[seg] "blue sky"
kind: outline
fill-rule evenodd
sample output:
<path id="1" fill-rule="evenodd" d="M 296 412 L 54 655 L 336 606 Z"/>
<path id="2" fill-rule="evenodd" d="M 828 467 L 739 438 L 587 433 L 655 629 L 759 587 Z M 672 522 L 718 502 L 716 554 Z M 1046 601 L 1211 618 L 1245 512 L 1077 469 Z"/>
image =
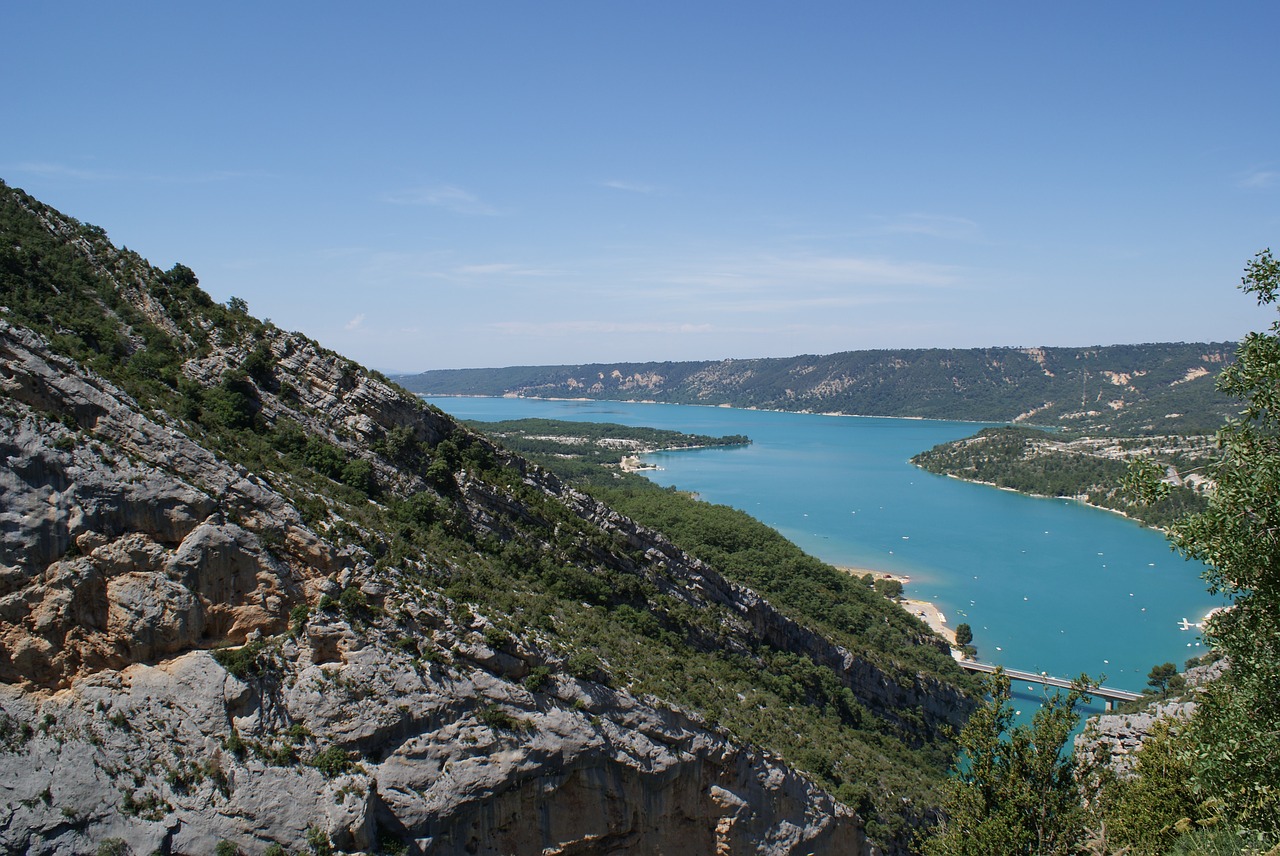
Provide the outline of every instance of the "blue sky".
<path id="1" fill-rule="evenodd" d="M 8 3 L 0 11 L 5 120 L 0 139 L 0 178 L 89 223 L 165 268 L 183 261 L 215 298 L 244 297 L 252 312 L 383 370 L 609 361 L 741 358 L 873 348 L 1069 345 L 1234 339 L 1272 320 L 1235 289 L 1245 260 L 1280 241 L 1280 58 L 1274 47 L 1280 4 L 1260 3 L 651 2 L 177 3 Z"/>

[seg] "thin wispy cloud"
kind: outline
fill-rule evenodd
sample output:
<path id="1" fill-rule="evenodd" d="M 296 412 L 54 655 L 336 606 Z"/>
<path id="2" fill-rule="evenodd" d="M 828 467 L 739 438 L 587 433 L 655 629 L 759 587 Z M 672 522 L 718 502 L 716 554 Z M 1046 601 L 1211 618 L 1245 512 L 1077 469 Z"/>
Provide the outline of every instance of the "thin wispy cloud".
<path id="1" fill-rule="evenodd" d="M 534 267 L 511 263 L 483 263 L 456 266 L 453 270 L 456 274 L 463 276 L 506 276 L 539 277 L 554 276 L 558 272 L 554 270 Z"/>
<path id="2" fill-rule="evenodd" d="M 1241 188 L 1252 189 L 1264 189 L 1280 185 L 1280 171 L 1270 170 L 1256 170 L 1241 178 L 1238 184 Z"/>
<path id="3" fill-rule="evenodd" d="M 539 322 L 522 320 L 489 323 L 488 328 L 509 335 L 525 335 L 551 337 L 559 337 L 568 335 L 619 334 L 678 334 L 685 335 L 717 332 L 715 327 L 708 323 L 664 322 L 625 322 L 602 320 L 571 320 Z"/>
<path id="4" fill-rule="evenodd" d="M 600 182 L 600 186 L 611 189 L 631 193 L 650 195 L 656 194 L 661 192 L 661 188 L 645 183 L 622 180 L 609 180 Z"/>
<path id="5" fill-rule="evenodd" d="M 908 234 L 956 240 L 972 239 L 978 237 L 980 232 L 978 224 L 972 220 L 954 216 L 913 213 L 887 219 L 882 228 L 884 232 L 892 234 Z"/>
<path id="6" fill-rule="evenodd" d="M 167 174 L 161 173 L 142 173 L 110 169 L 81 167 L 49 162 L 24 162 L 3 168 L 6 172 L 49 177 L 60 177 L 93 182 L 118 181 L 128 181 L 179 184 L 195 184 L 212 183 L 251 177 L 261 177 L 266 174 L 259 171 L 223 170 L 213 170 L 200 172 Z"/>
<path id="7" fill-rule="evenodd" d="M 500 209 L 482 200 L 474 193 L 453 185 L 441 185 L 432 187 L 412 188 L 386 194 L 382 197 L 383 201 L 391 204 L 402 205 L 438 207 L 458 214 L 476 216 L 496 216 L 502 213 Z"/>
<path id="8" fill-rule="evenodd" d="M 9 167 L 13 172 L 32 175 L 62 177 L 90 181 L 98 181 L 119 180 L 124 178 L 124 173 L 108 170 L 73 167 L 62 164 L 42 162 L 25 162 Z"/>
<path id="9" fill-rule="evenodd" d="M 884 259 L 849 256 L 768 256 L 737 259 L 712 265 L 691 265 L 683 270 L 670 272 L 665 278 L 671 283 L 735 293 L 777 292 L 781 289 L 790 296 L 801 297 L 807 288 L 841 286 L 845 287 L 912 286 L 935 288 L 951 286 L 958 281 L 957 271 L 947 266 L 921 262 L 902 262 Z"/>
<path id="10" fill-rule="evenodd" d="M 348 331 L 353 331 L 362 327 L 365 317 L 365 313 L 359 313 L 344 325 L 344 329 Z"/>

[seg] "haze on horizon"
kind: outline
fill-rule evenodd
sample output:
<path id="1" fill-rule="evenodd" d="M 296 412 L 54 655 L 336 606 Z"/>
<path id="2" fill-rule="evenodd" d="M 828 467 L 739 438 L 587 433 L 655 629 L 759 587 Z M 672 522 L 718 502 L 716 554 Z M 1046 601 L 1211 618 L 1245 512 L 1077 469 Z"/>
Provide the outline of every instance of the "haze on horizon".
<path id="1" fill-rule="evenodd" d="M 6 134 L 0 135 L 0 179 L 108 232 L 161 267 L 187 263 L 216 300 L 244 297 L 253 313 L 383 370 L 762 357 L 881 348 L 1019 346 L 1234 340 L 1272 320 L 1235 289 L 1244 261 L 1280 238 L 1280 124 L 1274 104 L 1280 61 L 1272 43 L 1280 11 L 1274 3 L 982 4 L 747 3 L 391 3 L 360 9 L 337 4 L 9 4 L 0 14 L 8 38 L 0 69 L 8 82 Z"/>

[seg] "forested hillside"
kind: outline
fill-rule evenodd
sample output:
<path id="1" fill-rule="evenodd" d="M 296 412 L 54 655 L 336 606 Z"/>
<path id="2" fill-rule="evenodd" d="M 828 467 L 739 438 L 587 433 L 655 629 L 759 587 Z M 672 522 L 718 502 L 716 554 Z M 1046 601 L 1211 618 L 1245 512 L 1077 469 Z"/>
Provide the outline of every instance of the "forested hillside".
<path id="1" fill-rule="evenodd" d="M 1164 528 L 1189 513 L 1203 511 L 1206 506 L 1205 490 L 1211 485 L 1204 473 L 1217 455 L 1216 446 L 1210 436 L 1125 438 L 1069 438 L 1038 430 L 1009 426 L 985 429 L 972 437 L 941 444 L 914 456 L 911 462 L 928 471 L 1012 489 L 1031 495 L 1069 497 L 1128 514 L 1148 525 Z M 1121 491 L 1131 459 L 1147 459 L 1162 467 L 1168 486 L 1167 494 L 1151 504 L 1135 506 Z"/>
<path id="2" fill-rule="evenodd" d="M 1232 411 L 1233 403 L 1214 392 L 1213 378 L 1233 356 L 1235 343 L 1178 343 L 1069 348 L 1014 348 L 851 351 L 824 356 L 694 362 L 636 363 L 430 371 L 396 378 L 404 387 L 419 394 L 550 397 L 634 400 L 885 416 L 916 417 L 1052 425 L 1087 433 L 1141 434 L 1211 433 Z"/>

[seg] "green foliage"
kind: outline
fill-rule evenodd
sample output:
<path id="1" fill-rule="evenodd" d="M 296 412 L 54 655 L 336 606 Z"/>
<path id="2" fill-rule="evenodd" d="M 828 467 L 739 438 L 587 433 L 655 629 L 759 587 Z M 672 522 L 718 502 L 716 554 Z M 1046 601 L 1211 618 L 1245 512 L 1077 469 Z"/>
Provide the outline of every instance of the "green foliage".
<path id="1" fill-rule="evenodd" d="M 338 599 L 338 605 L 348 620 L 354 623 L 367 623 L 381 614 L 381 610 L 371 605 L 363 590 L 353 585 L 343 589 Z"/>
<path id="2" fill-rule="evenodd" d="M 156 793 L 150 792 L 139 798 L 131 791 L 125 791 L 119 808 L 125 815 L 140 817 L 145 820 L 156 821 L 163 819 L 165 815 L 172 811 L 172 807 Z"/>
<path id="3" fill-rule="evenodd" d="M 204 390 L 200 397 L 200 419 L 204 424 L 227 429 L 242 429 L 251 427 L 254 421 L 254 417 L 261 407 L 255 388 L 244 379 L 233 374 L 227 374 L 218 385 Z"/>
<path id="4" fill-rule="evenodd" d="M 298 603 L 290 610 L 290 633 L 295 636 L 300 635 L 305 627 L 310 615 L 310 610 L 306 603 Z"/>
<path id="5" fill-rule="evenodd" d="M 1165 469 L 1148 457 L 1135 457 L 1129 461 L 1126 473 L 1120 483 L 1120 493 L 1123 498 L 1140 506 L 1152 506 L 1166 499 L 1170 493 L 1170 484 L 1164 480 Z"/>
<path id="6" fill-rule="evenodd" d="M 307 829 L 305 837 L 306 842 L 314 856 L 330 856 L 333 852 L 332 845 L 328 836 L 323 830 L 318 827 L 312 826 Z"/>
<path id="7" fill-rule="evenodd" d="M 1174 453 L 1162 452 L 1161 465 L 1141 456 L 1133 459 L 1139 463 L 1128 463 L 1120 457 L 1149 445 L 1165 447 L 1175 442 L 1169 438 L 1145 441 L 1136 438 L 1101 441 L 1086 438 L 1069 440 L 1057 434 L 1020 427 L 983 428 L 976 436 L 939 445 L 912 458 L 913 463 L 928 471 L 1000 486 L 1033 495 L 1084 498 L 1092 505 L 1120 510 L 1152 526 L 1165 527 L 1190 512 L 1205 508 L 1205 497 L 1185 485 L 1172 486 L 1162 481 L 1169 465 L 1184 473 L 1203 467 L 1210 456 L 1208 438 L 1179 438 L 1186 451 Z M 1140 489 L 1144 501 L 1136 505 L 1131 500 Z"/>
<path id="8" fill-rule="evenodd" d="M 1157 693 L 1165 693 L 1171 689 L 1179 689 L 1185 684 L 1185 680 L 1178 673 L 1177 667 L 1171 661 L 1151 667 L 1148 677 L 1148 686 Z"/>
<path id="9" fill-rule="evenodd" d="M 509 633 L 495 625 L 488 625 L 484 629 L 482 634 L 487 644 L 492 648 L 501 650 L 512 645 L 512 639 Z"/>
<path id="10" fill-rule="evenodd" d="M 1082 675 L 1068 694 L 1054 693 L 1036 712 L 1030 725 L 1013 726 L 1010 681 L 1000 669 L 989 679 L 990 700 L 975 712 L 958 737 L 962 757 L 948 786 L 943 807 L 945 819 L 936 834 L 925 842 L 925 852 L 934 856 L 991 856 L 1074 854 L 1083 840 L 1086 820 L 1075 778 L 1075 761 L 1063 751 L 1079 718 L 1075 710 L 1077 703 L 1088 701 L 1091 682 Z"/>
<path id="11" fill-rule="evenodd" d="M 956 643 L 962 647 L 969 646 L 973 641 L 973 634 L 971 626 L 967 623 L 959 623 L 955 629 L 955 633 Z"/>
<path id="12" fill-rule="evenodd" d="M 214 852 L 215 856 L 243 856 L 243 851 L 236 845 L 228 840 L 223 839 L 216 844 Z"/>
<path id="13" fill-rule="evenodd" d="M 1181 552 L 1206 564 L 1205 578 L 1212 591 L 1233 597 L 1232 607 L 1210 619 L 1205 639 L 1231 662 L 1224 675 L 1198 693 L 1196 710 L 1183 736 L 1190 783 L 1209 815 L 1198 822 L 1222 824 L 1228 838 L 1246 830 L 1262 846 L 1280 843 L 1280 791 L 1275 777 L 1280 750 L 1280 638 L 1280 321 L 1275 321 L 1267 332 L 1251 333 L 1241 343 L 1234 361 L 1219 375 L 1218 389 L 1246 404 L 1242 412 L 1219 430 L 1216 441 L 1221 453 L 1206 468 L 1214 484 L 1205 509 L 1175 523 L 1169 537 Z M 1280 264 L 1265 250 L 1247 264 L 1241 289 L 1256 296 L 1260 305 L 1272 305 L 1280 292 Z M 1131 492 L 1141 501 L 1149 498 L 1160 469 L 1148 463 L 1135 465 L 1129 475 Z M 1174 677 L 1171 663 L 1153 668 L 1149 682 L 1159 691 L 1173 689 Z M 1179 842 L 1177 848 L 1196 847 L 1217 845 L 1189 840 Z"/>
<path id="14" fill-rule="evenodd" d="M 481 708 L 478 714 L 478 720 L 490 728 L 496 730 L 511 731 L 523 729 L 526 723 L 498 705 L 492 704 Z"/>
<path id="15" fill-rule="evenodd" d="M 1264 855 L 1265 846 L 1256 841 L 1249 841 L 1235 829 L 1218 827 L 1205 829 L 1193 830 L 1177 838 L 1167 852 L 1169 856 L 1272 856 L 1274 850 L 1268 849 Z"/>
<path id="16" fill-rule="evenodd" d="M 370 462 L 362 458 L 352 458 L 344 463 L 339 480 L 367 496 L 372 496 L 376 493 L 377 487 L 374 469 Z"/>
<path id="17" fill-rule="evenodd" d="M 274 382 L 273 371 L 275 359 L 269 347 L 263 342 L 259 342 L 250 352 L 245 359 L 242 368 L 249 377 L 259 384 L 270 384 Z"/>
<path id="18" fill-rule="evenodd" d="M 588 651 L 582 650 L 572 652 L 565 665 L 566 672 L 572 676 L 581 680 L 600 680 L 603 676 L 600 670 L 600 664 L 597 658 Z"/>
<path id="19" fill-rule="evenodd" d="M 102 840 L 96 850 L 96 856 L 130 856 L 132 851 L 125 840 L 121 838 L 113 837 Z"/>
<path id="20" fill-rule="evenodd" d="M 671 489 L 664 490 L 639 477 L 618 482 L 603 482 L 592 489 L 606 503 L 645 525 L 663 532 L 682 548 L 712 565 L 728 578 L 757 590 L 780 608 L 827 633 L 846 646 L 894 672 L 922 670 L 946 674 L 962 684 L 967 682 L 950 657 L 937 647 L 919 643 L 932 636 L 929 630 L 918 620 L 854 578 L 809 555 L 774 530 L 735 508 L 701 502 Z"/>
<path id="21" fill-rule="evenodd" d="M 315 754 L 308 763 L 319 771 L 327 778 L 332 778 L 350 771 L 354 766 L 349 752 L 336 745 L 333 745 Z"/>
<path id="22" fill-rule="evenodd" d="M 545 666 L 538 666 L 533 668 L 523 681 L 523 685 L 531 692 L 540 692 L 547 687 L 550 682 L 551 677 L 551 673 L 549 668 Z"/>
<path id="23" fill-rule="evenodd" d="M 1107 847 L 1126 852 L 1155 856 L 1167 852 L 1184 833 L 1206 819 L 1202 805 L 1191 784 L 1193 748 L 1184 735 L 1174 732 L 1168 719 L 1157 722 L 1135 756 L 1133 776 L 1117 778 L 1105 767 L 1099 766 L 1096 771 L 1103 777 L 1093 807 L 1097 819 L 1094 825 L 1105 832 Z"/>
<path id="24" fill-rule="evenodd" d="M 1198 747 L 1195 781 L 1207 796 L 1221 801 L 1225 816 L 1238 826 L 1263 833 L 1274 842 L 1280 841 L 1280 788 L 1275 777 L 1280 758 L 1280 604 L 1280 320 L 1265 333 L 1250 333 L 1240 345 L 1235 362 L 1222 372 L 1218 385 L 1224 393 L 1245 400 L 1245 411 L 1221 429 L 1217 438 L 1223 454 L 1209 471 L 1216 483 L 1206 510 L 1181 522 L 1171 532 L 1172 541 L 1184 554 L 1209 566 L 1205 577 L 1214 591 L 1233 596 L 1233 607 L 1211 619 L 1206 636 L 1211 643 L 1230 658 L 1230 669 L 1201 698 L 1190 732 Z M 1256 296 L 1260 305 L 1274 305 L 1280 288 L 1280 265 L 1267 250 L 1248 263 L 1241 289 Z"/>
<path id="25" fill-rule="evenodd" d="M 540 458 L 551 456 L 594 464 L 619 464 L 624 456 L 663 449 L 720 447 L 750 444 L 750 439 L 742 435 L 730 435 L 719 438 L 656 428 L 626 426 L 614 423 L 576 422 L 533 418 L 495 422 L 468 421 L 469 425 L 502 443 L 505 448 L 523 455 Z"/>
<path id="26" fill-rule="evenodd" d="M 243 680 L 262 677 L 275 673 L 279 666 L 275 658 L 274 651 L 269 648 L 264 640 L 259 639 L 238 647 L 215 648 L 211 654 L 217 662 L 232 675 Z"/>
<path id="27" fill-rule="evenodd" d="M 879 594 L 887 598 L 894 599 L 902 597 L 904 589 L 902 583 L 896 579 L 886 578 L 879 578 L 874 581 L 873 586 L 874 590 Z"/>
<path id="28" fill-rule="evenodd" d="M 247 748 L 245 741 L 240 736 L 238 731 L 233 727 L 231 734 L 224 740 L 224 747 L 230 752 L 238 758 L 242 758 Z"/>

